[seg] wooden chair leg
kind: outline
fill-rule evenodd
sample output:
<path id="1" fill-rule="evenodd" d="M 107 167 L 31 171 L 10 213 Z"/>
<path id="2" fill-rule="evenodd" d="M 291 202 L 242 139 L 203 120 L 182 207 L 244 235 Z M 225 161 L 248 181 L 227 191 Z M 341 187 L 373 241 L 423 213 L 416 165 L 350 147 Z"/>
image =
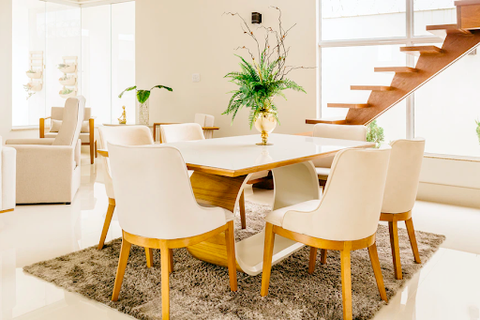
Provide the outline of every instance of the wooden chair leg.
<path id="1" fill-rule="evenodd" d="M 114 288 L 112 297 L 112 301 L 117 301 L 122 284 L 126 267 L 127 265 L 131 244 L 124 239 L 122 239 L 122 243 L 121 248 L 119 260 L 114 286 Z"/>
<path id="2" fill-rule="evenodd" d="M 169 273 L 173 273 L 174 267 L 173 253 L 173 249 L 170 249 L 169 252 Z"/>
<path id="3" fill-rule="evenodd" d="M 91 141 L 89 145 L 90 147 L 90 154 L 91 164 L 94 164 L 95 155 L 93 154 L 95 153 L 94 148 L 94 143 L 92 142 Z"/>
<path id="4" fill-rule="evenodd" d="M 262 278 L 261 291 L 261 296 L 265 297 L 268 293 L 271 271 L 273 255 L 274 243 L 275 239 L 275 235 L 273 232 L 273 224 L 266 222 L 265 233 L 264 251 L 263 266 Z"/>
<path id="5" fill-rule="evenodd" d="M 109 198 L 109 204 L 108 206 L 106 215 L 100 239 L 97 249 L 99 250 L 103 248 L 106 237 L 111 223 L 116 204 L 114 199 Z"/>
<path id="6" fill-rule="evenodd" d="M 226 247 L 227 251 L 228 267 L 231 291 L 237 291 L 237 283 L 236 262 L 235 251 L 234 228 L 234 224 L 232 220 L 227 223 L 228 227 L 225 233 Z"/>
<path id="7" fill-rule="evenodd" d="M 341 258 L 341 272 L 342 292 L 343 314 L 343 320 L 352 320 L 352 300 L 351 277 L 351 255 L 350 250 L 343 250 L 340 252 Z"/>
<path id="8" fill-rule="evenodd" d="M 166 244 L 161 248 L 161 281 L 162 303 L 162 320 L 168 320 L 170 315 L 169 308 L 170 304 L 169 297 L 169 266 L 170 262 L 169 253 L 169 249 Z"/>
<path id="9" fill-rule="evenodd" d="M 327 249 L 321 249 L 321 264 L 323 264 L 323 265 L 327 263 L 327 253 L 328 253 Z"/>
<path id="10" fill-rule="evenodd" d="M 239 200 L 239 204 L 241 223 L 241 227 L 242 229 L 246 229 L 246 221 L 245 202 L 245 195 L 243 190 L 242 192 Z"/>
<path id="11" fill-rule="evenodd" d="M 382 274 L 377 250 L 376 243 L 372 244 L 368 249 L 371 262 L 379 292 L 381 297 L 384 301 L 388 302 Z"/>
<path id="12" fill-rule="evenodd" d="M 395 279 L 400 280 L 402 279 L 402 273 L 400 257 L 399 245 L 398 234 L 398 229 L 397 222 L 395 221 L 389 221 L 389 229 L 391 246 L 394 268 Z"/>
<path id="13" fill-rule="evenodd" d="M 153 265 L 153 252 L 152 248 L 149 248 L 145 247 L 145 251 L 147 266 L 147 268 L 151 268 Z"/>
<path id="14" fill-rule="evenodd" d="M 98 158 L 98 154 L 97 149 L 98 151 L 97 144 L 97 140 L 95 140 L 95 158 Z"/>
<path id="15" fill-rule="evenodd" d="M 310 252 L 309 267 L 308 272 L 311 274 L 313 274 L 315 269 L 316 260 L 317 256 L 317 248 L 313 247 L 310 247 Z"/>
<path id="16" fill-rule="evenodd" d="M 412 218 L 409 219 L 405 221 L 405 222 L 410 242 L 414 257 L 415 262 L 417 263 L 421 263 L 416 237 Z"/>

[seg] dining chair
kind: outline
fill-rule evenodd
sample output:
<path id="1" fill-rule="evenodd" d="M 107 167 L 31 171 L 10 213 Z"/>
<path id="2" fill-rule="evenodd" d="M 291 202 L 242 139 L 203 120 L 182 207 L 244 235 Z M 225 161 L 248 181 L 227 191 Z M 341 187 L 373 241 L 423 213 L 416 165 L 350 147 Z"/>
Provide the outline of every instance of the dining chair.
<path id="1" fill-rule="evenodd" d="M 127 145 L 153 145 L 154 143 L 149 128 L 145 126 L 102 126 L 98 128 L 99 132 L 100 141 L 102 149 L 107 150 L 107 144 L 108 142 L 116 144 Z M 109 158 L 104 157 L 103 168 L 103 174 L 105 187 L 108 199 L 108 207 L 103 227 L 98 246 L 99 250 L 103 248 L 104 244 L 116 206 L 110 167 Z M 147 266 L 151 267 L 152 263 L 147 249 Z"/>
<path id="2" fill-rule="evenodd" d="M 330 177 L 327 182 L 323 196 L 320 200 L 312 200 L 284 207 L 273 211 L 266 216 L 263 268 L 262 278 L 261 295 L 265 297 L 268 293 L 271 271 L 273 249 L 276 235 L 284 237 L 310 246 L 309 274 L 314 272 L 317 253 L 317 248 L 340 251 L 343 312 L 343 319 L 352 319 L 351 260 L 351 251 L 361 249 L 368 248 L 370 258 L 380 295 L 383 300 L 387 301 L 377 250 L 375 237 L 379 220 L 390 153 L 390 149 L 348 149 L 338 152 L 333 161 Z M 273 173 L 276 190 L 288 185 L 289 181 L 288 177 L 277 176 L 274 168 Z"/>
<path id="3" fill-rule="evenodd" d="M 400 257 L 397 222 L 405 221 L 406 227 L 413 253 L 415 263 L 421 263 L 412 217 L 412 210 L 416 199 L 418 188 L 421 168 L 424 154 L 425 144 L 425 139 L 412 139 L 410 140 L 402 139 L 391 142 L 392 151 L 388 171 L 380 220 L 388 222 L 393 260 L 395 278 L 399 280 L 402 279 L 402 271 Z"/>
<path id="4" fill-rule="evenodd" d="M 16 151 L 14 148 L 8 147 L 2 145 L 2 138 L 0 135 L 0 213 L 8 212 L 14 210 L 16 202 Z"/>
<path id="5" fill-rule="evenodd" d="M 195 123 L 186 123 L 182 124 L 161 125 L 160 128 L 162 140 L 163 143 L 171 143 L 176 142 L 187 141 L 204 140 L 205 138 L 202 128 L 199 124 Z"/>
<path id="6" fill-rule="evenodd" d="M 21 139 L 10 139 L 6 141 L 7 145 L 16 149 L 17 153 L 16 192 L 16 204 L 63 203 L 70 204 L 79 188 L 81 181 L 81 141 L 79 137 L 84 116 L 85 100 L 84 96 L 75 96 L 67 99 L 65 103 L 63 122 L 55 138 Z"/>
<path id="7" fill-rule="evenodd" d="M 81 141 L 82 145 L 88 145 L 90 149 L 90 163 L 94 164 L 95 159 L 97 156 L 97 141 L 95 137 L 95 118 L 91 116 L 91 108 L 85 108 L 84 116 L 79 137 Z M 63 122 L 64 112 L 64 107 L 51 107 L 51 117 L 39 118 L 39 138 L 54 138 L 56 137 Z M 48 132 L 45 132 L 45 122 L 50 118 L 50 128 Z"/>
<path id="8" fill-rule="evenodd" d="M 224 232 L 227 250 L 230 287 L 232 291 L 237 291 L 236 267 L 233 213 L 220 207 L 205 207 L 198 204 L 193 193 L 185 163 L 178 149 L 168 146 L 121 146 L 108 143 L 113 182 L 116 197 L 118 218 L 123 233 L 121 250 L 113 292 L 112 301 L 117 301 L 123 280 L 130 249 L 132 244 L 161 250 L 161 281 L 162 303 L 162 319 L 169 319 L 169 276 L 173 269 L 173 256 L 172 249 L 191 246 Z"/>
<path id="9" fill-rule="evenodd" d="M 350 140 L 361 141 L 366 141 L 367 127 L 360 125 L 345 125 L 323 124 L 315 124 L 313 131 L 313 137 Z M 327 180 L 330 173 L 331 167 L 333 162 L 334 156 L 324 157 L 325 158 L 316 159 L 312 161 L 315 166 L 319 179 L 323 186 Z"/>

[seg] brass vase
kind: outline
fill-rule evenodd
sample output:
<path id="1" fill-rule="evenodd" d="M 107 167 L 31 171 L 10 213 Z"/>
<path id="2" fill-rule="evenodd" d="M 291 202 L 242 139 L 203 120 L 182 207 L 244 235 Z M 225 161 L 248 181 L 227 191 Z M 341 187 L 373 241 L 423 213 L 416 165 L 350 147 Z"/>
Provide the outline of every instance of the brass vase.
<path id="1" fill-rule="evenodd" d="M 268 112 L 262 112 L 256 117 L 255 124 L 254 122 L 255 127 L 261 134 L 262 142 L 256 144 L 259 145 L 271 145 L 271 143 L 268 143 L 268 137 L 271 132 L 276 128 L 277 123 L 276 119 L 272 113 Z"/>

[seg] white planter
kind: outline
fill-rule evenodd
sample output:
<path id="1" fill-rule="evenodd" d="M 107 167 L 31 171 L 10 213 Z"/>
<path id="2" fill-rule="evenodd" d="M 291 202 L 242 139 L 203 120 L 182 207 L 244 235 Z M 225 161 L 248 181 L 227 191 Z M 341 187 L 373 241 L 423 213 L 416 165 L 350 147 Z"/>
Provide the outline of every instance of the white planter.
<path id="1" fill-rule="evenodd" d="M 76 65 L 74 64 L 68 64 L 64 67 L 60 68 L 60 67 L 58 68 L 61 72 L 66 73 L 74 73 L 76 70 Z"/>
<path id="2" fill-rule="evenodd" d="M 61 90 L 60 89 L 59 94 L 62 98 L 67 99 L 67 98 L 76 96 L 76 91 L 72 91 L 72 92 L 68 94 L 64 94 L 60 93 L 63 91 Z"/>
<path id="3" fill-rule="evenodd" d="M 38 71 L 37 71 L 33 73 L 30 72 L 26 72 L 27 76 L 32 79 L 38 79 L 42 78 L 42 71 L 40 70 Z"/>
<path id="4" fill-rule="evenodd" d="M 69 76 L 68 78 L 64 80 L 65 79 L 60 78 L 59 81 L 60 84 L 64 86 L 75 86 L 76 82 L 76 77 L 74 76 Z"/>
<path id="5" fill-rule="evenodd" d="M 36 83 L 32 82 L 28 84 L 32 87 L 31 88 L 30 91 L 35 92 L 40 92 L 42 90 L 43 84 L 40 82 Z"/>

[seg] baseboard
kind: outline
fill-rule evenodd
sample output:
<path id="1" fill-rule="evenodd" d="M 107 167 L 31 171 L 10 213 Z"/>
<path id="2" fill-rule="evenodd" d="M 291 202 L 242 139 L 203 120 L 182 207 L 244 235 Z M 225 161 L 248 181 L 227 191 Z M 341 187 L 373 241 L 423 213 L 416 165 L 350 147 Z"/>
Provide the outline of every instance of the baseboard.
<path id="1" fill-rule="evenodd" d="M 475 208 L 480 209 L 480 189 L 438 184 L 426 182 L 420 182 L 417 196 L 417 200 L 420 200 L 447 204 Z"/>

